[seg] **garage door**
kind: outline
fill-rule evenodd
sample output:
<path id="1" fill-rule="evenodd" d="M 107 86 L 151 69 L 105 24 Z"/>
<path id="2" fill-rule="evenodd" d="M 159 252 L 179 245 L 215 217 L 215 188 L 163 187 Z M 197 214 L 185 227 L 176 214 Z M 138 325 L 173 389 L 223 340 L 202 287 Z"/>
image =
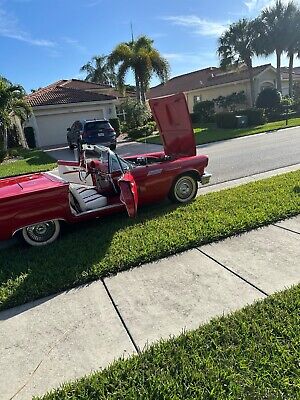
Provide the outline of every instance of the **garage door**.
<path id="1" fill-rule="evenodd" d="M 65 144 L 67 143 L 66 136 L 67 132 L 67 128 L 71 126 L 75 120 L 96 119 L 100 119 L 104 117 L 103 110 L 98 110 L 96 111 L 75 112 L 66 114 L 59 114 L 43 116 L 37 116 L 36 119 L 39 130 L 39 134 L 37 140 L 38 147 L 42 147 Z"/>

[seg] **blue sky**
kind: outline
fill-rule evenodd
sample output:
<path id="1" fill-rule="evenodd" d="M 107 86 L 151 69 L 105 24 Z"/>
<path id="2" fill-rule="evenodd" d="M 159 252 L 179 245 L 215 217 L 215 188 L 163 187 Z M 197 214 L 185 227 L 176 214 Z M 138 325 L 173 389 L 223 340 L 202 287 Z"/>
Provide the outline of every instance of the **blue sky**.
<path id="1" fill-rule="evenodd" d="M 169 60 L 171 67 L 171 76 L 218 64 L 216 49 L 217 38 L 230 23 L 242 17 L 255 17 L 263 7 L 270 4 L 270 0 L 153 0 L 149 1 L 135 0 L 0 0 L 0 73 L 13 82 L 22 84 L 28 90 L 43 86 L 63 78 L 84 78 L 79 72 L 80 67 L 96 54 L 108 54 L 117 43 L 130 40 L 130 22 L 132 21 L 135 36 L 146 34 L 154 39 L 156 48 Z M 275 65 L 273 57 L 266 59 L 255 60 L 255 64 L 271 62 Z M 130 74 L 127 81 L 132 81 Z M 295 65 L 300 65 L 298 59 Z M 286 59 L 282 63 L 287 65 Z M 158 83 L 154 79 L 152 84 Z"/>

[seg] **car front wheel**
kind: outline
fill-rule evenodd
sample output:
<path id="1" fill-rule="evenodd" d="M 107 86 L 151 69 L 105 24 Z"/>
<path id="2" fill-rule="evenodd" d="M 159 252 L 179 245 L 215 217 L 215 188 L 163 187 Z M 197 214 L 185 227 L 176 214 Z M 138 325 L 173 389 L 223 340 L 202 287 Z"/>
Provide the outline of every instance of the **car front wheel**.
<path id="1" fill-rule="evenodd" d="M 55 220 L 50 220 L 52 221 L 47 221 L 36 224 L 23 228 L 21 232 L 22 236 L 26 243 L 32 246 L 43 246 L 51 243 L 56 240 L 60 232 L 60 225 L 59 221 Z"/>
<path id="2" fill-rule="evenodd" d="M 191 175 L 187 174 L 183 174 L 177 178 L 173 184 L 171 189 L 169 195 L 170 200 L 174 202 L 183 204 L 188 202 L 195 198 L 197 193 L 198 187 L 196 179 Z"/>

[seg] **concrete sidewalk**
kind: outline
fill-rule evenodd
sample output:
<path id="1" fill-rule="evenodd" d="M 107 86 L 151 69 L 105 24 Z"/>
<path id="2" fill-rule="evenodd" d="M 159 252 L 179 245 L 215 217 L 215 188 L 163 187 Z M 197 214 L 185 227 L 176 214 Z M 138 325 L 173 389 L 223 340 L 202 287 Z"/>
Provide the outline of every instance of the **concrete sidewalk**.
<path id="1" fill-rule="evenodd" d="M 300 216 L 215 243 L 197 248 L 117 275 L 113 277 L 15 308 L 0 313 L 0 399 L 29 399 L 34 395 L 40 395 L 66 381 L 74 379 L 106 366 L 115 359 L 140 352 L 146 345 L 158 339 L 180 334 L 183 330 L 195 328 L 214 317 L 228 313 L 300 282 Z"/>

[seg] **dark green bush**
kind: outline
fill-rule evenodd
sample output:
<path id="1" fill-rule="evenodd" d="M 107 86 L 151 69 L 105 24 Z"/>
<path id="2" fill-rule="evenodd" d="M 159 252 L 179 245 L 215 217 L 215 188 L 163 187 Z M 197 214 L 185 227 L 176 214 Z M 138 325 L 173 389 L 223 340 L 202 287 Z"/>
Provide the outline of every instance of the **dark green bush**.
<path id="1" fill-rule="evenodd" d="M 281 100 L 281 95 L 279 91 L 277 89 L 273 88 L 266 88 L 260 92 L 256 101 L 256 107 L 258 108 L 262 108 L 268 110 L 272 110 L 276 109 L 280 106 Z"/>
<path id="2" fill-rule="evenodd" d="M 216 113 L 215 117 L 217 126 L 220 128 L 230 129 L 235 128 L 236 128 L 237 121 L 236 120 L 236 114 L 233 112 L 218 112 L 220 113 Z"/>
<path id="3" fill-rule="evenodd" d="M 8 155 L 11 157 L 18 157 L 20 155 L 18 149 L 14 148 L 15 149 L 8 149 Z"/>
<path id="4" fill-rule="evenodd" d="M 248 120 L 248 125 L 251 126 L 255 126 L 264 124 L 265 122 L 264 110 L 262 109 L 258 109 L 252 108 L 254 109 L 247 109 L 239 111 L 238 112 L 239 115 L 242 115 L 247 116 Z"/>
<path id="5" fill-rule="evenodd" d="M 2 163 L 5 158 L 7 154 L 7 152 L 1 149 L 0 150 L 0 163 Z"/>
<path id="6" fill-rule="evenodd" d="M 35 139 L 34 130 L 32 127 L 26 127 L 25 129 L 24 127 L 24 132 L 27 143 L 29 147 L 30 148 L 34 148 L 36 147 L 36 143 Z"/>
<path id="7" fill-rule="evenodd" d="M 118 117 L 117 118 L 113 118 L 109 119 L 109 122 L 114 129 L 118 137 L 120 135 L 121 131 L 120 121 Z"/>
<path id="8" fill-rule="evenodd" d="M 212 122 L 212 120 L 215 110 L 215 106 L 214 101 L 206 100 L 207 101 L 196 102 L 193 108 L 193 112 L 199 119 L 200 120 L 196 122 Z"/>
<path id="9" fill-rule="evenodd" d="M 194 113 L 190 113 L 190 115 L 192 123 L 197 123 L 202 122 L 201 117 L 199 114 Z"/>

